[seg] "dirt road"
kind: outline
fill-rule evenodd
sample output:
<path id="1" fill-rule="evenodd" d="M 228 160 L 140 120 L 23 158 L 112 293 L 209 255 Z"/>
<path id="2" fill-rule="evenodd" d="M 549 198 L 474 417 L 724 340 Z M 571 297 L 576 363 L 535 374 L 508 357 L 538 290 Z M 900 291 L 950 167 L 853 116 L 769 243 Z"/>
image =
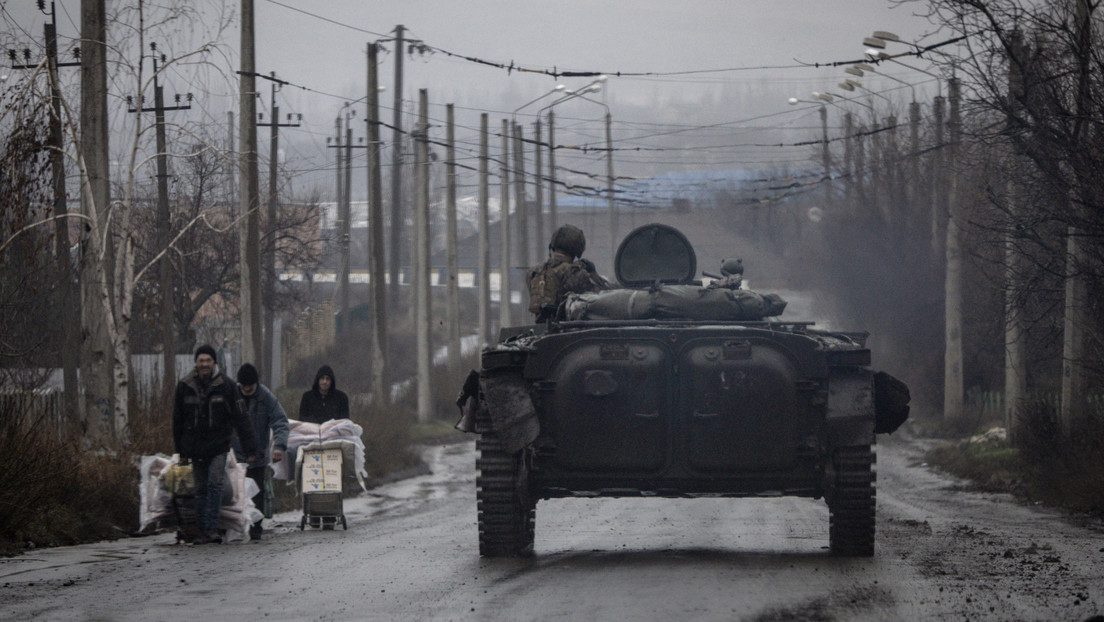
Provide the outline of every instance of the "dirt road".
<path id="1" fill-rule="evenodd" d="M 1104 525 L 1024 505 L 1007 496 L 976 493 L 920 464 L 918 443 L 883 437 L 878 448 L 878 534 L 874 559 L 837 559 L 827 555 L 827 509 L 823 502 L 804 499 L 697 499 L 555 500 L 538 503 L 536 556 L 520 560 L 487 560 L 477 556 L 473 442 L 427 449 L 432 474 L 381 487 L 361 498 L 346 501 L 349 531 L 298 531 L 298 513 L 284 513 L 262 542 L 201 546 L 175 545 L 172 534 L 34 552 L 0 561 L 0 619 L 99 620 L 201 619 L 338 620 L 946 620 L 1081 620 L 1104 613 Z"/>

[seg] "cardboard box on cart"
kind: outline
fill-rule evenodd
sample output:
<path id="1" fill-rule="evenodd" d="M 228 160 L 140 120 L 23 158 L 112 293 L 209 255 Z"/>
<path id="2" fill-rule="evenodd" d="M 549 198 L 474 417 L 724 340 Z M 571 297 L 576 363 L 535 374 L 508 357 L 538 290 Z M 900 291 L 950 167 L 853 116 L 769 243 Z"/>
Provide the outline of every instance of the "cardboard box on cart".
<path id="1" fill-rule="evenodd" d="M 347 526 L 343 512 L 342 494 L 343 452 L 339 449 L 322 449 L 304 448 L 300 453 L 299 471 L 303 510 L 300 528 L 303 529 L 308 522 L 313 526 L 332 527 L 338 519 L 347 530 Z"/>

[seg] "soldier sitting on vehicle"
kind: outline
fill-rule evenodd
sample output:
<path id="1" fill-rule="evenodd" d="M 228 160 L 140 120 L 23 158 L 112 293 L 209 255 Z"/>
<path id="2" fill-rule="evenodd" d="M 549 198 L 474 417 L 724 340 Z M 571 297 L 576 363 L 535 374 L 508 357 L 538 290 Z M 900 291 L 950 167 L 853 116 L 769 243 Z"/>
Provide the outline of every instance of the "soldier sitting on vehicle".
<path id="1" fill-rule="evenodd" d="M 554 232 L 549 246 L 550 256 L 546 262 L 530 271 L 528 278 L 530 297 L 529 311 L 535 315 L 535 322 L 542 322 L 553 318 L 559 305 L 569 293 L 597 292 L 608 288 L 608 282 L 597 273 L 594 263 L 581 257 L 586 245 L 584 231 L 571 225 L 563 225 Z"/>

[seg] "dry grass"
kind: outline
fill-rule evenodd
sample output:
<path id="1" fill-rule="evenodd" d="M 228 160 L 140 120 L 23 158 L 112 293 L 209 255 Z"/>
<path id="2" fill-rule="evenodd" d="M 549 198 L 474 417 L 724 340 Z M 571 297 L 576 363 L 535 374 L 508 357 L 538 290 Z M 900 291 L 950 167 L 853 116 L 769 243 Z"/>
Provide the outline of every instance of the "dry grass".
<path id="1" fill-rule="evenodd" d="M 138 475 L 132 452 L 90 447 L 76 434 L 62 434 L 33 414 L 11 409 L 0 414 L 0 472 L 5 474 L 0 480 L 0 552 L 7 554 L 16 553 L 30 546 L 56 546 L 111 538 L 130 532 L 138 526 Z"/>
<path id="2" fill-rule="evenodd" d="M 1104 420 L 1091 416 L 1074 423 L 1069 431 L 1062 431 L 1058 424 L 1057 413 L 1052 405 L 1038 402 L 1026 406 L 1021 413 L 1020 425 L 1011 442 L 976 442 L 960 441 L 939 445 L 926 454 L 927 461 L 955 475 L 969 479 L 983 489 L 1013 493 L 1025 498 L 1072 511 L 1104 516 Z"/>

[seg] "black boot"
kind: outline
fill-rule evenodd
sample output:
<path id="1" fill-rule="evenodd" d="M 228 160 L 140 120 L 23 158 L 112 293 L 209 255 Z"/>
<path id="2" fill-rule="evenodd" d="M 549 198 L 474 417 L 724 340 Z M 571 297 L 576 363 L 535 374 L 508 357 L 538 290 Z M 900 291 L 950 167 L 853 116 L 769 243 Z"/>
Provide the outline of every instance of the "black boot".
<path id="1" fill-rule="evenodd" d="M 250 540 L 259 540 L 262 538 L 263 530 L 262 523 L 259 521 L 250 525 L 249 532 Z"/>

